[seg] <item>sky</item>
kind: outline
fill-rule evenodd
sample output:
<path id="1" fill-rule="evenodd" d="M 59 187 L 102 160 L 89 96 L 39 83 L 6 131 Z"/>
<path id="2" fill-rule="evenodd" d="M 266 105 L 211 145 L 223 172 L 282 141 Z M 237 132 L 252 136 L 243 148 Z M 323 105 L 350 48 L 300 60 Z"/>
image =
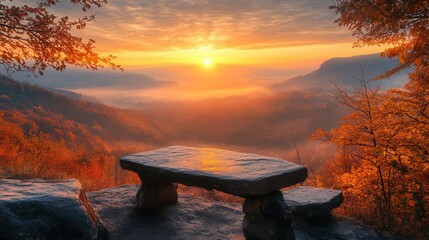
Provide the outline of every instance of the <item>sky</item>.
<path id="1" fill-rule="evenodd" d="M 333 57 L 348 56 L 378 52 L 377 48 L 352 49 L 352 44 L 355 39 L 349 30 L 333 23 L 337 16 L 333 10 L 329 10 L 332 0 L 198 0 L 111 0 L 101 9 L 92 9 L 91 13 L 96 13 L 96 21 L 88 26 L 83 36 L 96 40 L 99 51 L 118 56 L 118 62 L 125 66 L 140 66 L 170 64 L 202 64 L 207 57 L 214 64 L 274 65 L 279 66 L 303 64 L 314 65 L 316 61 Z M 69 6 L 59 10 L 65 13 L 71 11 Z M 72 15 L 81 13 L 73 10 Z"/>
<path id="2" fill-rule="evenodd" d="M 117 55 L 116 63 L 122 65 L 125 70 L 122 78 L 141 76 L 141 81 L 145 82 L 144 91 L 172 85 L 167 83 L 177 83 L 174 88 L 193 90 L 193 95 L 209 96 L 201 89 L 212 89 L 214 95 L 219 95 L 221 91 L 228 92 L 246 93 L 260 90 L 262 85 L 284 80 L 317 69 L 322 62 L 332 57 L 343 57 L 381 52 L 381 47 L 352 48 L 355 38 L 349 30 L 334 23 L 336 16 L 334 10 L 329 10 L 332 0 L 167 0 L 110 0 L 101 8 L 93 8 L 87 13 L 96 15 L 95 21 L 89 23 L 85 29 L 75 33 L 86 39 L 95 39 L 96 51 L 104 55 Z M 79 7 L 63 1 L 57 4 L 53 9 L 57 15 L 66 15 L 76 18 L 83 14 Z M 92 73 L 71 69 L 68 74 L 80 71 L 80 78 L 90 77 Z M 121 75 L 105 73 L 105 77 L 118 80 Z M 88 88 L 79 89 L 74 86 L 70 88 L 88 93 Z M 181 92 L 175 94 L 190 96 L 190 93 Z M 161 95 L 153 90 L 151 95 Z M 89 89 L 94 92 L 94 88 Z"/>

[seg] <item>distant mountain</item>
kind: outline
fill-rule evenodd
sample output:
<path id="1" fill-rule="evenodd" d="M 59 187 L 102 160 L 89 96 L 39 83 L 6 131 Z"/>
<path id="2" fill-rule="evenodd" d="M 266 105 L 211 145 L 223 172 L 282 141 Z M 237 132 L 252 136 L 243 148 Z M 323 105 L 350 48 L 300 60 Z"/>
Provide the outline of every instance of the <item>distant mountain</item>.
<path id="1" fill-rule="evenodd" d="M 386 58 L 381 58 L 379 54 L 358 56 L 343 58 L 333 58 L 321 64 L 320 68 L 308 74 L 295 77 L 288 80 L 272 84 L 270 87 L 275 90 L 301 90 L 316 91 L 325 90 L 333 87 L 333 83 L 340 86 L 346 87 L 355 86 L 359 86 L 359 81 L 357 80 L 362 78 L 367 79 L 371 79 L 389 70 L 398 65 L 398 61 Z M 407 76 L 410 70 L 404 70 L 398 74 L 382 81 L 381 84 L 382 88 L 400 87 L 407 81 Z M 373 85 L 380 84 L 380 82 L 374 82 Z"/>
<path id="2" fill-rule="evenodd" d="M 97 98 L 74 92 L 75 91 L 64 90 L 60 89 L 46 88 L 48 91 L 62 95 L 72 99 L 84 101 L 89 101 L 95 103 L 100 103 L 100 102 Z"/>
<path id="3" fill-rule="evenodd" d="M 164 133 L 161 126 L 160 126 L 142 111 L 120 109 L 86 101 L 78 100 L 64 96 L 64 92 L 60 94 L 55 93 L 43 88 L 25 83 L 21 83 L 7 77 L 0 76 L 0 112 L 4 113 L 6 119 L 19 124 L 28 132 L 37 132 L 41 131 L 59 139 L 63 139 L 67 142 L 90 141 L 95 137 L 103 140 L 109 142 L 125 141 L 130 140 L 145 143 L 160 143 L 164 138 Z M 74 94 L 74 98 L 79 97 Z"/>
<path id="4" fill-rule="evenodd" d="M 117 89 L 121 90 L 138 89 L 146 89 L 162 87 L 176 84 L 176 82 L 168 81 L 160 81 L 142 73 L 129 71 L 124 72 L 106 69 L 102 69 L 97 71 L 75 68 L 71 68 L 63 72 L 59 72 L 52 69 L 48 69 L 43 76 L 34 77 L 24 72 L 15 72 L 12 77 L 18 81 L 23 81 L 52 89 Z M 0 74 L 2 74 L 1 68 L 0 70 Z"/>

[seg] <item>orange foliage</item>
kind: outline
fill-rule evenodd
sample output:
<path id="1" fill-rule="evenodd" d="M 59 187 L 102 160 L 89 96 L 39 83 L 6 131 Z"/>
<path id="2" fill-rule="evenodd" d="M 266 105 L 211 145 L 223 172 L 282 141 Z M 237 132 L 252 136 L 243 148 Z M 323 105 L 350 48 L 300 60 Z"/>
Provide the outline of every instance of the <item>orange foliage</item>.
<path id="1" fill-rule="evenodd" d="M 56 70 L 61 71 L 65 69 L 67 65 L 72 65 L 95 70 L 107 66 L 114 69 L 120 67 L 112 62 L 114 56 L 103 57 L 94 52 L 93 40 L 84 41 L 82 38 L 74 35 L 75 31 L 84 29 L 87 23 L 95 19 L 93 15 L 81 16 L 76 20 L 66 16 L 56 16 L 51 8 L 59 1 L 45 0 L 40 1 L 36 4 L 25 4 L 18 1 L 10 0 L 11 4 L 6 4 L 0 3 L 0 33 L 0 42 L 2 47 L 0 49 L 0 64 L 8 71 L 26 71 L 36 74 L 42 75 L 46 68 L 50 67 Z M 70 2 L 74 4 L 79 4 L 84 12 L 94 6 L 101 7 L 107 0 L 71 0 Z"/>
<path id="2" fill-rule="evenodd" d="M 337 100 L 351 109 L 351 113 L 344 118 L 341 127 L 328 132 L 318 131 L 314 137 L 337 144 L 341 148 L 352 149 L 348 159 L 341 156 L 325 166 L 325 171 L 332 171 L 335 165 L 343 171 L 334 170 L 335 175 L 331 175 L 336 181 L 329 180 L 325 183 L 342 188 L 347 198 L 343 208 L 346 213 L 353 215 L 386 229 L 408 237 L 425 239 L 429 239 L 429 87 L 429 27 L 429 0 L 410 1 L 371 0 L 367 1 L 351 0 L 336 0 L 333 7 L 340 16 L 336 21 L 339 25 L 348 27 L 358 39 L 356 46 L 388 44 L 389 48 L 382 54 L 390 58 L 397 57 L 401 64 L 384 75 L 389 76 L 403 69 L 414 67 L 414 71 L 409 75 L 410 80 L 403 89 L 395 89 L 384 92 L 368 89 L 367 81 L 362 80 L 363 88 L 351 95 L 339 89 Z M 340 167 L 349 164 L 350 159 L 352 164 L 345 168 Z"/>
<path id="3" fill-rule="evenodd" d="M 4 119 L 2 114 L 0 118 L 0 177 L 27 178 L 59 179 L 66 178 L 75 178 L 80 180 L 83 184 L 84 188 L 92 190 L 113 186 L 125 183 L 135 183 L 139 182 L 137 177 L 127 173 L 119 169 L 118 161 L 118 157 L 125 154 L 137 150 L 118 146 L 114 152 L 111 146 L 97 137 L 88 139 L 88 141 L 93 140 L 98 144 L 97 148 L 93 147 L 87 149 L 83 143 L 72 142 L 68 144 L 63 140 L 57 140 L 48 134 L 41 132 L 25 134 L 24 130 L 18 124 L 12 123 Z"/>
<path id="4" fill-rule="evenodd" d="M 346 201 L 342 208 L 343 213 L 354 216 L 379 227 L 408 237 L 419 238 L 427 238 L 429 226 L 429 178 L 424 178 L 429 172 L 429 91 L 418 83 L 427 83 L 427 75 L 417 71 L 411 75 L 411 79 L 404 89 L 399 89 L 382 92 L 378 89 L 371 90 L 367 88 L 367 81 L 362 81 L 363 88 L 351 95 L 341 90 L 337 91 L 337 100 L 350 108 L 352 112 L 343 118 L 342 123 L 340 127 L 327 132 L 320 130 L 313 137 L 336 144 L 342 150 L 336 159 L 325 164 L 324 169 L 319 173 L 327 186 L 341 189 L 346 197 Z"/>
<path id="5" fill-rule="evenodd" d="M 429 32 L 429 0 L 407 1 L 377 0 L 369 0 L 365 1 L 357 0 L 335 0 L 335 4 L 331 8 L 341 15 L 336 21 L 339 25 L 348 27 L 358 39 L 357 46 L 370 45 L 377 45 L 388 44 L 389 48 L 384 51 L 383 55 L 390 58 L 399 57 L 400 65 L 387 73 L 387 75 L 391 75 L 403 69 L 413 66 L 421 66 L 426 65 L 429 61 L 429 50 L 428 46 Z"/>

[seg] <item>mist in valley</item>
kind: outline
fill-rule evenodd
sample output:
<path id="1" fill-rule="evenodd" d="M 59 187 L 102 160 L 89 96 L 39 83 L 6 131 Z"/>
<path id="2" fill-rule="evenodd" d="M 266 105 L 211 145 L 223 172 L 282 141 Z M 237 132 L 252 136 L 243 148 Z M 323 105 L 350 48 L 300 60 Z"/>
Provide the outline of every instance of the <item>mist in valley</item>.
<path id="1" fill-rule="evenodd" d="M 294 68 L 273 68 L 234 66 L 212 66 L 210 70 L 200 66 L 170 66 L 120 72 L 108 70 L 102 70 L 98 72 L 71 70 L 62 74 L 50 72 L 37 79 L 29 79 L 17 75 L 17 79 L 34 83 L 75 99 L 109 105 L 119 114 L 121 123 L 128 130 L 124 131 L 114 125 L 108 125 L 103 129 L 104 133 L 112 141 L 127 141 L 146 150 L 148 144 L 153 146 L 168 145 L 185 145 L 218 147 L 247 152 L 253 152 L 280 157 L 306 165 L 311 170 L 316 170 L 324 162 L 334 157 L 336 150 L 334 146 L 311 139 L 311 135 L 319 128 L 327 130 L 340 126 L 341 118 L 346 112 L 333 98 L 333 90 L 337 87 L 354 90 L 359 87 L 358 77 L 374 78 L 397 63 L 393 60 L 380 58 L 378 54 L 354 57 L 330 59 L 311 71 L 308 66 L 294 66 Z M 374 82 L 374 87 L 382 84 L 385 88 L 399 87 L 406 82 L 406 72 L 386 80 Z M 148 126 L 149 132 L 145 130 L 142 138 L 138 138 L 139 132 L 131 133 L 136 126 Z M 150 134 L 156 135 L 148 140 L 140 141 Z M 94 120 L 90 128 L 100 121 Z M 79 122 L 79 116 L 73 119 Z M 87 118 L 86 122 L 93 121 Z"/>

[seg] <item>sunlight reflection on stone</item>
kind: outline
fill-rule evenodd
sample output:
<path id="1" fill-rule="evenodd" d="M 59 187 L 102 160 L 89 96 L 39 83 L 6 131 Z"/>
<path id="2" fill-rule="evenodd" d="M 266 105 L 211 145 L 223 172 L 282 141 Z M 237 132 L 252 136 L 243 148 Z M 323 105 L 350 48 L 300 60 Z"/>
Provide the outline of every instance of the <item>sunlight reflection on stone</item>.
<path id="1" fill-rule="evenodd" d="M 208 175 L 231 179 L 256 179 L 268 176 L 276 175 L 296 169 L 299 165 L 282 159 L 267 157 L 256 154 L 242 153 L 231 151 L 212 148 L 199 148 L 176 146 L 129 155 L 120 159 L 128 162 L 132 162 L 146 166 L 152 166 L 158 168 L 168 169 L 170 171 L 174 171 L 188 172 L 197 175 Z"/>
<path id="2" fill-rule="evenodd" d="M 225 161 L 222 161 L 223 158 L 219 155 L 221 154 L 208 150 L 210 149 L 203 149 L 205 150 L 201 151 L 200 156 L 196 159 L 200 160 L 197 162 L 201 165 L 200 166 L 199 168 L 203 171 L 219 174 L 227 172 L 227 170 L 231 171 L 230 167 L 234 167 L 233 166 L 229 166 Z"/>

